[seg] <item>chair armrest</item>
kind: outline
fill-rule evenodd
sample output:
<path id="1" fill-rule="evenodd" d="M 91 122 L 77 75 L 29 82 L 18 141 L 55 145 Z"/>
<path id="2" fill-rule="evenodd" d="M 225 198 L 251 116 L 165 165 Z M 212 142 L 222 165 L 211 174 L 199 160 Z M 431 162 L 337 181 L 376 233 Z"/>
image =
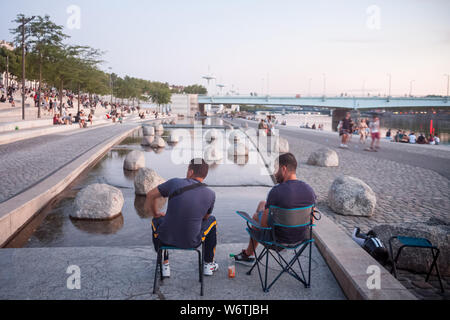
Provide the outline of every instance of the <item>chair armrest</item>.
<path id="1" fill-rule="evenodd" d="M 271 230 L 273 228 L 270 228 L 262 227 L 260 223 L 249 216 L 249 214 L 245 212 L 241 211 L 236 211 L 237 214 L 247 221 L 247 223 L 248 223 L 255 227 L 259 229 L 267 230 Z"/>

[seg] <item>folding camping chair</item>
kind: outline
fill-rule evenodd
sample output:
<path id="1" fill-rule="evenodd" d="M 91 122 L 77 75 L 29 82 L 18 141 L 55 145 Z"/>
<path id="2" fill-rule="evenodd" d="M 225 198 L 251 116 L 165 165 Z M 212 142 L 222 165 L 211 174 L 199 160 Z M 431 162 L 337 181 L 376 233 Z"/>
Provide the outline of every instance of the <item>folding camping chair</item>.
<path id="1" fill-rule="evenodd" d="M 157 285 L 158 271 L 158 267 L 159 269 L 161 282 L 163 281 L 162 268 L 162 262 L 164 254 L 164 251 L 171 250 L 197 251 L 198 255 L 199 279 L 200 284 L 201 282 L 201 288 L 200 295 L 203 296 L 204 290 L 203 272 L 204 264 L 204 260 L 203 260 L 205 249 L 205 244 L 203 240 L 201 244 L 201 250 L 200 246 L 196 248 L 183 249 L 171 246 L 165 246 L 163 245 L 159 247 L 157 254 L 157 263 L 156 263 L 154 279 L 153 294 L 156 294 Z"/>
<path id="2" fill-rule="evenodd" d="M 439 282 L 442 294 L 444 292 L 444 288 L 442 282 L 439 270 L 437 261 L 440 253 L 440 250 L 435 246 L 427 239 L 423 238 L 410 237 L 398 236 L 394 236 L 389 239 L 389 247 L 390 253 L 392 260 L 392 266 L 391 273 L 394 273 L 395 278 L 397 278 L 397 267 L 396 265 L 403 249 L 408 247 L 415 248 L 430 249 L 432 256 L 433 260 L 425 281 L 428 282 L 434 267 L 436 272 Z M 395 257 L 394 256 L 392 243 L 395 239 L 399 241 L 401 245 Z"/>
<path id="3" fill-rule="evenodd" d="M 246 274 L 250 276 L 254 268 L 257 267 L 263 291 L 267 293 L 280 277 L 285 273 L 287 273 L 300 282 L 307 288 L 310 288 L 311 277 L 312 244 L 314 240 L 312 237 L 312 228 L 314 225 L 314 219 L 318 220 L 314 214 L 320 212 L 315 210 L 315 206 L 293 209 L 285 209 L 274 206 L 270 206 L 268 222 L 269 227 L 262 227 L 260 223 L 251 218 L 247 213 L 238 211 L 237 214 L 247 221 L 247 231 L 252 239 L 262 244 L 264 248 L 258 256 L 255 250 L 256 261 L 252 267 Z M 269 255 L 270 254 L 282 269 L 270 284 L 268 284 Z M 300 258 L 303 253 L 309 246 L 308 269 L 308 275 L 306 277 L 301 264 Z M 279 253 L 285 250 L 293 251 L 293 257 L 288 261 Z M 265 256 L 265 264 L 264 281 L 261 271 L 262 267 L 262 260 Z M 301 276 L 294 270 L 294 266 L 297 261 L 300 270 Z M 272 251 L 276 253 L 276 255 Z"/>

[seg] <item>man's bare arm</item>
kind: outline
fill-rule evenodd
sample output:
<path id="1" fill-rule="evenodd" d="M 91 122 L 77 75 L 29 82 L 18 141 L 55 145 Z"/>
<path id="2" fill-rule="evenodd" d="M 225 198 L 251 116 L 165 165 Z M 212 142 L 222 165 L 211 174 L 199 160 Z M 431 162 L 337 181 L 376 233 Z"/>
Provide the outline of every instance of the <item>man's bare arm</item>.
<path id="1" fill-rule="evenodd" d="M 153 214 L 155 218 L 161 217 L 165 215 L 166 214 L 162 212 L 158 212 L 158 208 L 157 203 L 158 205 L 157 199 L 159 198 L 163 198 L 161 194 L 160 193 L 158 188 L 154 188 L 149 192 L 147 194 L 145 203 L 144 208 L 146 212 L 150 212 Z"/>

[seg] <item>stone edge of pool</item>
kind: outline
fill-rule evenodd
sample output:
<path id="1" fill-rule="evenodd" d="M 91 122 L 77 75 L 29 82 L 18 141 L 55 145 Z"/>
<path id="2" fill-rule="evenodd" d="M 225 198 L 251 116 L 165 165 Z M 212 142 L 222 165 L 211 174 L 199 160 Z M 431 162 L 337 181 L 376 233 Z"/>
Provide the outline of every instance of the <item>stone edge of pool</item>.
<path id="1" fill-rule="evenodd" d="M 416 300 L 415 296 L 406 289 L 403 285 L 381 266 L 340 229 L 336 224 L 324 216 L 315 229 L 314 235 L 318 249 L 334 275 L 348 299 L 379 300 Z M 22 193 L 0 205 L 0 246 L 3 246 L 19 231 L 47 204 L 68 186 L 83 172 L 102 157 L 109 150 L 141 127 L 142 124 L 136 124 L 133 128 L 107 141 L 102 145 L 87 152 L 44 180 Z M 367 273 L 367 267 L 372 265 L 377 266 L 381 269 L 381 289 L 370 290 L 367 286 L 367 279 L 371 275 Z"/>

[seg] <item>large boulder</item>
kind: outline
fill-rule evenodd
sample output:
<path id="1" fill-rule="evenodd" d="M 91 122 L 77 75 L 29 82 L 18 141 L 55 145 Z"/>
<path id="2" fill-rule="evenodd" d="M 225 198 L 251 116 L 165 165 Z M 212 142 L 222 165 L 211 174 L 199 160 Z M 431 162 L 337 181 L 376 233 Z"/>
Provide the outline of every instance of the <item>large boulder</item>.
<path id="1" fill-rule="evenodd" d="M 450 222 L 434 218 L 432 218 L 426 222 L 416 222 L 389 224 L 379 225 L 373 228 L 373 230 L 388 249 L 389 239 L 393 236 L 402 236 L 422 238 L 428 239 L 434 246 L 438 247 L 440 251 L 440 255 L 438 259 L 438 266 L 442 275 L 446 276 L 450 276 Z M 398 268 L 405 269 L 424 273 L 428 272 L 432 262 L 431 250 L 414 248 L 404 248 L 398 261 Z M 392 241 L 394 257 L 398 251 L 400 244 L 397 240 Z M 435 274 L 434 269 L 432 274 Z"/>
<path id="2" fill-rule="evenodd" d="M 146 168 L 141 168 L 136 176 L 134 181 L 135 191 L 136 195 L 146 195 L 150 191 L 159 185 L 165 182 L 165 180 L 157 174 L 154 170 Z"/>
<path id="3" fill-rule="evenodd" d="M 287 140 L 287 139 L 280 137 L 273 137 L 275 138 L 274 147 L 274 151 L 279 153 L 281 154 L 285 153 L 289 153 L 289 143 Z"/>
<path id="4" fill-rule="evenodd" d="M 154 126 L 156 133 L 160 134 L 163 133 L 164 129 L 163 125 L 161 124 L 157 124 L 159 125 L 155 125 L 155 128 Z"/>
<path id="5" fill-rule="evenodd" d="M 165 148 L 166 147 L 166 143 L 163 138 L 162 138 L 158 136 L 154 139 L 154 140 L 151 145 L 152 148 L 157 148 L 157 149 L 161 148 Z"/>
<path id="6" fill-rule="evenodd" d="M 375 194 L 369 186 L 361 180 L 348 176 L 342 176 L 335 179 L 328 192 L 328 204 L 332 210 L 339 214 L 355 216 L 372 216 L 375 208 L 377 199 Z"/>
<path id="7" fill-rule="evenodd" d="M 179 134 L 178 134 L 174 132 L 172 132 L 169 137 L 168 142 L 174 144 L 179 142 Z"/>
<path id="8" fill-rule="evenodd" d="M 154 142 L 155 138 L 154 136 L 144 136 L 141 143 L 142 146 L 152 146 L 150 145 Z"/>
<path id="9" fill-rule="evenodd" d="M 239 142 L 232 144 L 228 150 L 228 154 L 231 156 L 248 156 L 249 154 L 249 148 L 247 144 L 242 142 Z"/>
<path id="10" fill-rule="evenodd" d="M 124 161 L 124 169 L 126 170 L 135 171 L 140 169 L 141 168 L 145 167 L 145 156 L 144 152 L 135 150 L 127 154 L 127 155 Z"/>
<path id="11" fill-rule="evenodd" d="M 229 137 L 229 141 L 231 144 L 240 142 L 244 142 L 246 140 L 246 136 L 245 133 L 240 130 L 234 130 L 230 132 Z"/>
<path id="12" fill-rule="evenodd" d="M 219 139 L 220 132 L 219 131 L 215 129 L 210 129 L 212 130 L 208 130 L 205 135 L 205 141 L 207 142 L 211 142 L 216 140 Z"/>
<path id="13" fill-rule="evenodd" d="M 75 219 L 90 220 L 110 220 L 120 215 L 121 213 L 124 202 L 124 198 L 121 190 L 106 184 L 92 184 L 81 190 L 77 195 L 74 204 L 74 209 L 70 214 L 71 217 Z"/>
<path id="14" fill-rule="evenodd" d="M 155 128 L 151 126 L 143 126 L 143 135 L 146 136 L 154 136 L 155 134 Z"/>
<path id="15" fill-rule="evenodd" d="M 311 154 L 308 160 L 308 165 L 311 165 L 325 167 L 335 167 L 339 166 L 339 158 L 336 152 L 333 150 L 329 148 L 321 148 Z"/>

